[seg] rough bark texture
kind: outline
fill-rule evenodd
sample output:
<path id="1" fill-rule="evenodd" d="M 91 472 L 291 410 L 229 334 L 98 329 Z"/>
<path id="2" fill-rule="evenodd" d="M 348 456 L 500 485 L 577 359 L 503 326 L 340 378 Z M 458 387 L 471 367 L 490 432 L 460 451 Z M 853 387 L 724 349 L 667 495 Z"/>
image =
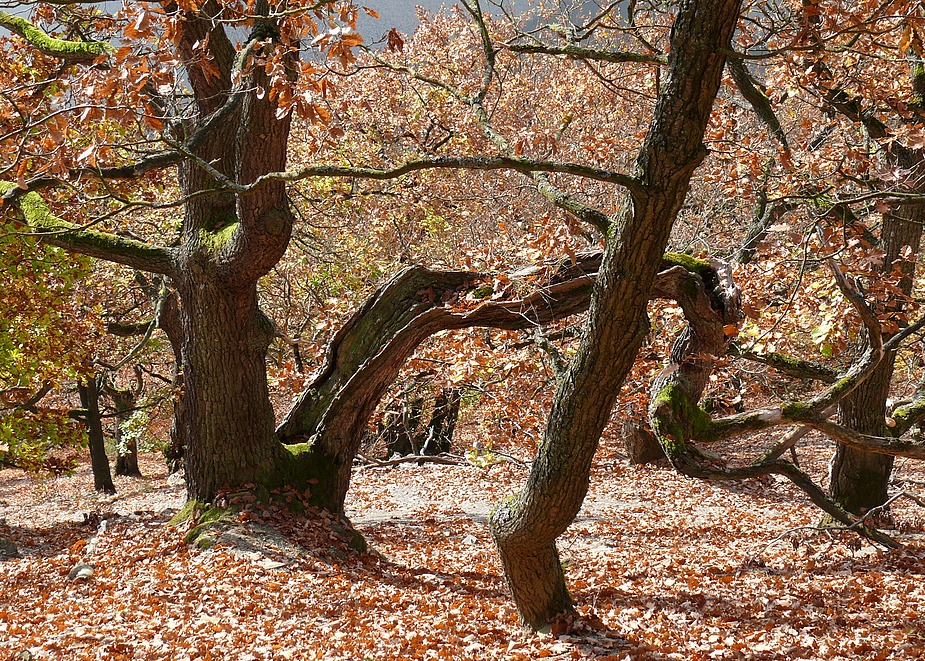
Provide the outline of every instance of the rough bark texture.
<path id="1" fill-rule="evenodd" d="M 476 327 L 488 327 L 511 330 L 528 329 L 587 310 L 603 256 L 600 250 L 577 255 L 575 261 L 567 259 L 530 267 L 509 275 L 513 282 L 530 282 L 531 291 L 520 298 L 513 290 L 498 300 L 486 300 L 485 284 L 494 278 L 471 272 L 434 271 L 420 266 L 408 267 L 378 289 L 333 337 L 323 365 L 309 387 L 302 393 L 277 429 L 278 436 L 296 456 L 292 470 L 306 479 L 317 480 L 316 503 L 332 511 L 341 513 L 349 485 L 352 463 L 362 441 L 370 415 L 420 343 L 438 331 Z M 663 274 L 681 263 L 697 271 L 708 264 L 683 255 L 667 254 L 653 260 Z"/>
<path id="2" fill-rule="evenodd" d="M 886 456 L 876 456 L 840 445 L 832 462 L 830 494 L 848 510 L 856 513 L 884 503 L 893 460 Z M 838 88 L 829 91 L 825 99 L 831 108 L 864 127 L 870 138 L 884 144 L 884 156 L 891 165 L 906 172 L 907 189 L 917 193 L 925 192 L 925 151 L 908 147 L 895 138 L 888 125 L 881 121 L 874 110 L 863 108 L 862 100 Z M 839 417 L 846 427 L 858 432 L 882 435 L 884 424 L 883 414 L 896 354 L 888 354 L 876 374 L 842 402 L 839 408 Z M 890 273 L 904 246 L 909 246 L 916 257 L 920 245 L 925 208 L 920 205 L 900 206 L 884 216 L 881 247 L 885 253 L 883 267 L 885 273 Z M 920 59 L 910 54 L 913 94 L 920 98 L 925 85 Z M 903 276 L 899 288 L 908 296 L 911 291 L 915 259 L 901 263 Z M 901 301 L 894 309 L 902 308 Z"/>
<path id="3" fill-rule="evenodd" d="M 856 449 L 839 443 L 831 464 L 830 477 L 830 494 L 846 511 L 859 515 L 888 501 L 887 491 L 894 461 L 893 456 Z M 854 391 L 839 403 L 838 420 L 841 425 L 861 433 L 876 436 L 889 436 L 886 424 L 886 402 L 890 394 L 896 351 L 891 351 L 886 354 L 874 373 Z M 904 247 L 910 247 L 914 255 L 918 253 L 922 232 L 922 223 L 925 219 L 925 208 L 917 205 L 902 208 L 884 218 L 882 248 L 885 252 L 883 271 L 889 273 Z M 912 290 L 915 262 L 903 261 L 900 267 L 903 273 L 899 285 L 904 295 L 909 296 Z M 893 305 L 894 311 L 902 309 L 902 302 Z"/>
<path id="4" fill-rule="evenodd" d="M 277 472 L 283 464 L 284 451 L 277 441 L 274 431 L 274 414 L 269 400 L 266 376 L 266 350 L 272 337 L 272 323 L 258 310 L 256 285 L 236 289 L 220 284 L 205 283 L 200 279 L 194 286 L 180 288 L 184 303 L 182 317 L 185 340 L 183 351 L 184 394 L 178 423 L 185 438 L 196 440 L 186 447 L 186 478 L 189 495 L 198 500 L 210 500 L 221 487 L 252 483 L 269 485 L 277 481 Z"/>
<path id="5" fill-rule="evenodd" d="M 686 272 L 676 271 L 676 277 L 667 283 L 663 296 L 677 301 L 684 314 L 687 324 L 671 348 L 668 364 L 654 379 L 650 387 L 650 401 L 649 418 L 656 436 L 668 459 L 676 469 L 690 475 L 696 468 L 695 448 L 687 444 L 709 420 L 709 415 L 698 406 L 717 358 L 726 353 L 728 339 L 724 331 L 726 326 L 735 323 L 739 314 L 739 290 L 731 281 L 728 268 L 719 264 L 710 279 Z"/>
<path id="6" fill-rule="evenodd" d="M 631 465 L 641 465 L 656 462 L 666 456 L 654 433 L 648 427 L 631 420 L 625 420 L 621 428 L 621 432 L 628 460 Z"/>
<path id="7" fill-rule="evenodd" d="M 250 192 L 196 195 L 219 186 L 212 172 L 241 184 L 252 183 L 260 174 L 285 169 L 290 116 L 277 117 L 276 102 L 251 90 L 271 88 L 264 66 L 244 67 L 244 94 L 233 87 L 236 52 L 221 23 L 207 19 L 221 9 L 213 0 L 206 0 L 199 13 L 187 13 L 179 24 L 179 49 L 192 87 L 200 124 L 219 111 L 222 117 L 192 148 L 199 162 L 187 161 L 180 167 L 180 186 L 189 198 L 184 210 L 180 244 L 175 250 L 171 278 L 179 296 L 182 396 L 177 403 L 175 441 L 184 448 L 188 497 L 209 502 L 222 487 L 254 483 L 270 486 L 284 482 L 289 458 L 276 437 L 266 378 L 266 351 L 273 334 L 272 324 L 258 308 L 256 283 L 280 258 L 288 245 L 293 220 L 283 182 L 271 182 Z M 274 20 L 259 18 L 252 39 L 278 36 Z M 266 56 L 276 47 L 270 38 L 253 53 Z M 253 6 L 256 15 L 268 13 L 268 4 L 261 0 Z M 179 10 L 171 1 L 163 4 L 168 14 Z M 208 46 L 207 58 L 200 52 L 202 43 Z M 213 171 L 199 165 L 207 162 Z"/>
<path id="8" fill-rule="evenodd" d="M 634 360 L 646 329 L 645 308 L 672 225 L 688 191 L 691 176 L 704 157 L 703 135 L 721 79 L 724 62 L 723 49 L 728 47 L 741 4 L 734 0 L 692 1 L 682 2 L 672 33 L 669 74 L 638 160 L 638 177 L 644 188 L 625 201 L 625 211 L 610 231 L 598 280 L 595 285 L 588 323 L 581 345 L 557 391 L 544 437 L 524 490 L 501 504 L 491 515 L 491 529 L 500 552 L 503 568 L 523 623 L 538 629 L 571 606 L 554 542 L 574 518 L 586 494 L 591 461 L 621 385 Z"/>
<path id="9" fill-rule="evenodd" d="M 84 383 L 78 383 L 78 391 L 83 411 L 81 415 L 87 427 L 89 439 L 89 447 L 92 471 L 94 476 L 94 486 L 97 491 L 109 494 L 116 493 L 106 452 L 99 406 L 100 385 L 95 376 Z"/>

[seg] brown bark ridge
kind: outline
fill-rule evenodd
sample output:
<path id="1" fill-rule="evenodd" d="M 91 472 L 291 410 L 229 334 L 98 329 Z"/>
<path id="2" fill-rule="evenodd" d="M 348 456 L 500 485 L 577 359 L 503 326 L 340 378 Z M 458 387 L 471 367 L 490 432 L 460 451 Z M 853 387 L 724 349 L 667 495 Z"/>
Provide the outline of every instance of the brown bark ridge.
<path id="1" fill-rule="evenodd" d="M 704 157 L 703 135 L 721 80 L 727 50 L 737 21 L 741 3 L 736 0 L 682 1 L 672 30 L 668 77 L 658 101 L 648 134 L 637 160 L 637 177 L 644 188 L 626 197 L 624 214 L 614 221 L 592 297 L 589 318 L 579 349 L 558 389 L 540 449 L 525 487 L 515 496 L 501 503 L 491 515 L 491 531 L 500 551 L 502 565 L 523 623 L 530 628 L 541 628 L 572 607 L 554 542 L 576 515 L 587 491 L 590 466 L 602 431 L 609 418 L 619 389 L 635 358 L 646 328 L 645 309 L 674 220 L 688 191 L 691 176 Z"/>

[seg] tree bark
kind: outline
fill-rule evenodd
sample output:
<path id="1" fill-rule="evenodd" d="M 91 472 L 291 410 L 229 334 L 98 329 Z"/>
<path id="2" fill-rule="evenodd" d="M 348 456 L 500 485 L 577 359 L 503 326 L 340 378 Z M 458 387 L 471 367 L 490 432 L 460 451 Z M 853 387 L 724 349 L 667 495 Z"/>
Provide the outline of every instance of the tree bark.
<path id="1" fill-rule="evenodd" d="M 587 491 L 591 461 L 623 380 L 630 369 L 647 328 L 644 310 L 675 218 L 688 191 L 691 176 L 704 157 L 703 136 L 721 79 L 727 50 L 741 8 L 738 0 L 701 1 L 682 1 L 672 32 L 668 80 L 658 101 L 645 143 L 637 160 L 638 178 L 645 188 L 625 200 L 624 215 L 613 224 L 592 298 L 588 323 L 580 347 L 558 389 L 539 453 L 523 491 L 500 504 L 491 516 L 491 528 L 523 624 L 535 629 L 545 626 L 554 616 L 572 609 L 554 542 L 576 515 Z"/>
<path id="2" fill-rule="evenodd" d="M 106 390 L 112 400 L 116 410 L 114 421 L 114 442 L 117 449 L 115 472 L 116 476 L 142 477 L 138 464 L 138 455 L 137 442 L 134 437 L 124 442 L 122 424 L 126 422 L 136 403 L 136 396 L 130 389 L 121 390 L 114 386 L 110 386 Z"/>
<path id="3" fill-rule="evenodd" d="M 894 456 L 864 451 L 839 443 L 830 466 L 830 496 L 851 514 L 859 515 L 886 502 L 889 482 L 894 462 Z M 890 394 L 896 351 L 887 352 L 874 373 L 839 403 L 838 420 L 841 425 L 861 433 L 874 436 L 888 436 L 886 402 Z M 884 217 L 882 244 L 884 252 L 883 272 L 889 275 L 907 245 L 914 256 L 918 254 L 922 233 L 922 224 L 925 219 L 925 208 L 919 204 L 900 208 Z M 898 284 L 903 294 L 908 297 L 912 291 L 915 259 L 900 264 L 903 275 Z M 900 312 L 904 304 L 900 300 L 889 303 L 892 312 Z"/>
<path id="4" fill-rule="evenodd" d="M 453 437 L 458 419 L 461 400 L 461 393 L 459 388 L 443 388 L 436 398 L 430 421 L 425 430 L 425 435 L 421 450 L 423 455 L 434 455 L 450 451 Z"/>
<path id="5" fill-rule="evenodd" d="M 77 385 L 82 408 L 82 417 L 87 427 L 92 470 L 94 477 L 94 486 L 97 491 L 109 494 L 115 494 L 116 490 L 114 485 L 106 452 L 99 406 L 100 384 L 95 376 Z"/>
<path id="6" fill-rule="evenodd" d="M 272 322 L 258 309 L 256 284 L 232 288 L 218 277 L 208 278 L 201 273 L 196 279 L 179 287 L 182 296 L 183 358 L 184 393 L 177 423 L 183 437 L 196 440 L 188 444 L 185 451 L 187 488 L 190 499 L 210 501 L 221 488 L 249 484 L 275 486 L 280 482 L 285 450 L 278 442 L 274 430 L 274 415 L 269 398 L 266 374 L 266 352 L 273 335 Z"/>
<path id="7" fill-rule="evenodd" d="M 183 335 L 179 304 L 175 290 L 171 290 L 163 304 L 157 322 L 168 338 L 174 358 L 172 381 L 173 394 L 172 399 L 173 418 L 172 418 L 168 445 L 164 450 L 169 472 L 176 473 L 182 469 L 187 441 L 183 434 L 183 429 L 178 422 L 183 418 L 181 411 L 183 403 L 183 374 L 182 370 L 183 358 Z"/>

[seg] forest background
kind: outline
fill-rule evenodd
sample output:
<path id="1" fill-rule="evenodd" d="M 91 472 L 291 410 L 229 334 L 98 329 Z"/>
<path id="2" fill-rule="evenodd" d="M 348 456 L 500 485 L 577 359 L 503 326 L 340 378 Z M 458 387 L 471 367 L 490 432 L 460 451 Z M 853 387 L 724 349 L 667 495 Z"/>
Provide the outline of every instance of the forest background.
<path id="1" fill-rule="evenodd" d="M 533 466 L 524 501 L 512 500 L 510 521 L 530 511 L 517 509 L 537 493 L 567 498 L 566 513 L 541 542 L 503 557 L 521 619 L 536 629 L 573 610 L 553 541 L 567 527 L 587 490 L 593 454 L 606 419 L 614 436 L 647 445 L 683 474 L 726 482 L 782 474 L 830 516 L 888 548 L 917 527 L 915 515 L 896 520 L 900 500 L 919 502 L 914 490 L 894 488 L 893 456 L 925 457 L 915 435 L 922 414 L 918 275 L 924 83 L 921 5 L 914 3 L 719 3 L 701 26 L 695 4 L 538 5 L 529 19 L 474 4 L 421 18 L 413 37 L 373 22 L 357 33 L 359 15 L 375 19 L 347 2 L 292 8 L 126 4 L 115 16 L 83 4 L 35 4 L 28 26 L 6 13 L 3 461 L 26 469 L 67 471 L 75 457 L 68 450 L 111 427 L 122 470 L 138 470 L 132 448 L 164 449 L 174 469 L 184 464 L 195 519 L 231 485 L 279 486 L 292 467 L 276 451 L 276 438 L 312 445 L 295 459 L 310 504 L 340 515 L 358 455 L 378 463 L 404 443 L 419 452 L 440 434 L 457 451 L 444 460 L 485 466 L 509 458 Z M 658 164 L 664 181 L 679 181 L 664 216 L 666 257 L 618 268 L 641 269 L 635 296 L 649 303 L 644 328 L 620 354 L 601 353 L 591 372 L 613 372 L 598 423 L 584 425 L 586 458 L 541 473 L 547 455 L 556 457 L 556 426 L 548 423 L 588 359 L 593 329 L 577 312 L 662 180 L 643 181 Z M 838 440 L 830 474 L 780 459 L 799 444 Z M 673 92 L 693 125 L 679 128 L 676 159 L 656 152 Z M 520 557 L 547 562 L 551 578 L 539 599 L 517 592 Z M 716 77 L 716 100 L 670 86 L 687 75 Z M 765 434 L 715 454 L 729 436 L 800 423 L 781 439 Z M 668 57 L 714 39 L 704 74 L 684 68 L 697 59 Z M 296 57 L 278 44 L 310 43 L 328 59 Z M 443 319 L 403 345 L 394 339 L 423 319 Z M 245 470 L 227 441 L 248 428 Z M 229 301 L 218 303 L 197 293 L 231 281 Z M 96 446 L 96 488 L 115 490 Z M 493 538 L 505 549 L 504 516 L 494 514 Z M 246 396 L 265 388 L 265 401 L 226 396 L 235 383 Z M 297 394 L 331 391 L 322 408 L 305 394 L 284 414 Z M 626 310 L 627 328 L 639 329 L 639 311 Z M 215 25 L 228 25 L 233 40 L 222 42 Z"/>

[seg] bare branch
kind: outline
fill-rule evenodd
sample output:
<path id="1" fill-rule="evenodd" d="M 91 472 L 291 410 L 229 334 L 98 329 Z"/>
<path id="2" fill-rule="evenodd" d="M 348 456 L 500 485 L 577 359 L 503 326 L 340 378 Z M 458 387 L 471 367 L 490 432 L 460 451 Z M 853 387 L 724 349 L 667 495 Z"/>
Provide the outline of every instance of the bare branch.
<path id="1" fill-rule="evenodd" d="M 773 135 L 781 144 L 784 149 L 789 149 L 786 135 L 766 93 L 760 84 L 752 76 L 743 61 L 739 59 L 729 58 L 726 63 L 733 80 L 740 93 L 751 106 L 763 123 L 767 125 Z"/>
<path id="2" fill-rule="evenodd" d="M 394 179 L 413 172 L 436 169 L 512 170 L 528 174 L 547 172 L 570 174 L 594 180 L 617 184 L 632 190 L 639 190 L 639 183 L 635 178 L 624 173 L 601 169 L 576 163 L 538 160 L 509 156 L 482 157 L 478 156 L 436 156 L 409 161 L 393 168 L 376 168 L 322 165 L 305 167 L 283 172 L 274 172 L 263 175 L 247 186 L 238 186 L 235 190 L 246 191 L 270 181 L 294 181 L 317 177 L 348 177 L 361 179 L 382 180 Z"/>
<path id="3" fill-rule="evenodd" d="M 533 54 L 544 54 L 556 56 L 567 56 L 575 59 L 596 61 L 620 64 L 625 63 L 651 64 L 661 66 L 667 65 L 668 57 L 663 55 L 642 53 L 627 51 L 610 51 L 590 48 L 569 44 L 559 46 L 536 43 L 505 43 L 505 48 L 511 52 Z"/>
<path id="4" fill-rule="evenodd" d="M 829 384 L 834 383 L 838 377 L 838 373 L 822 364 L 811 361 L 793 358 L 777 352 L 763 354 L 743 348 L 734 342 L 729 347 L 728 354 L 769 366 L 782 373 L 795 378 L 816 380 Z"/>

